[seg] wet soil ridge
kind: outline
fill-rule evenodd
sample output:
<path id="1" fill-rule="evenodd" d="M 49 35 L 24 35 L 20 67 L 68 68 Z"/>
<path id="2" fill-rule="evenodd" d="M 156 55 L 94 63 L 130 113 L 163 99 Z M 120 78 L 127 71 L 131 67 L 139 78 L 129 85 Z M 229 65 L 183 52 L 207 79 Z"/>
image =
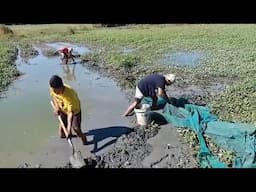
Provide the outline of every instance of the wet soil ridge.
<path id="1" fill-rule="evenodd" d="M 25 59 L 33 58 L 39 55 L 39 52 L 30 44 L 20 44 L 19 47 L 20 52 L 20 56 Z"/>
<path id="2" fill-rule="evenodd" d="M 117 139 L 117 140 L 113 148 L 113 149 L 102 155 L 100 159 L 98 159 L 97 166 L 95 167 L 102 168 L 143 168 L 142 161 L 144 158 L 152 152 L 152 148 L 147 142 L 148 139 L 157 135 L 158 131 L 160 128 L 159 126 L 155 124 L 156 125 L 152 125 L 145 127 L 146 126 L 141 126 L 135 127 L 131 133 L 124 135 Z"/>
<path id="3" fill-rule="evenodd" d="M 152 148 L 147 142 L 148 139 L 153 137 L 157 134 L 160 127 L 156 125 L 134 127 L 133 131 L 129 133 L 118 138 L 112 149 L 105 153 L 94 158 L 90 157 L 91 158 L 84 159 L 84 166 L 79 168 L 143 168 L 142 161 L 144 158 L 152 152 Z M 71 160 L 62 168 L 77 168 L 77 167 Z M 18 167 L 21 168 L 33 168 L 35 167 L 40 168 L 40 165 L 32 166 L 26 163 Z"/>

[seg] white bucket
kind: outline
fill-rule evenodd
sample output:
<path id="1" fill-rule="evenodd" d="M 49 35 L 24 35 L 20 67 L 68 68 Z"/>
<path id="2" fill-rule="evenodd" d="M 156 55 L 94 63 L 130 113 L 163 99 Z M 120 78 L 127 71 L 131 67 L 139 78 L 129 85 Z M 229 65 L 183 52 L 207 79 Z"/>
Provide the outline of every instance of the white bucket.
<path id="1" fill-rule="evenodd" d="M 136 109 L 134 109 L 137 119 L 137 123 L 140 125 L 147 125 L 149 120 L 148 115 L 149 110 L 150 112 L 150 105 L 148 104 L 142 104 L 142 107 L 139 109 L 134 108 Z"/>

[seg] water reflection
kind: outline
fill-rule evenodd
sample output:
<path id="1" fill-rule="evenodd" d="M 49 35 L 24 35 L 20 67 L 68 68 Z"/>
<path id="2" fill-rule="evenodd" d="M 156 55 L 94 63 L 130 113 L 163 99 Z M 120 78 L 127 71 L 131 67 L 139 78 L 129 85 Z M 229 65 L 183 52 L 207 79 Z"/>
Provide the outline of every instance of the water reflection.
<path id="1" fill-rule="evenodd" d="M 175 52 L 177 53 L 165 54 L 162 60 L 163 65 L 164 64 L 178 66 L 193 66 L 199 65 L 204 55 L 202 52 Z"/>
<path id="2" fill-rule="evenodd" d="M 76 77 L 75 72 L 76 64 L 70 64 L 72 65 L 68 64 L 62 64 L 62 67 L 64 74 L 63 78 L 66 80 L 71 81 L 76 81 Z"/>

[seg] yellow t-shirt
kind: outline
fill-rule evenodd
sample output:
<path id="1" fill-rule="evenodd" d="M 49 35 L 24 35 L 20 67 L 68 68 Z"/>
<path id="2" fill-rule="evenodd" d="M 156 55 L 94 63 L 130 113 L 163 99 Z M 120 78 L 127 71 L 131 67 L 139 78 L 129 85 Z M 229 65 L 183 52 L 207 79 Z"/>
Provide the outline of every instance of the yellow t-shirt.
<path id="1" fill-rule="evenodd" d="M 50 86 L 50 95 L 54 98 L 55 98 L 58 104 L 58 105 L 62 111 L 66 113 L 66 114 L 72 112 L 75 114 L 79 113 L 81 110 L 80 101 L 78 96 L 74 89 L 69 86 L 70 85 L 64 84 L 64 92 L 61 94 L 55 94 L 52 88 Z"/>

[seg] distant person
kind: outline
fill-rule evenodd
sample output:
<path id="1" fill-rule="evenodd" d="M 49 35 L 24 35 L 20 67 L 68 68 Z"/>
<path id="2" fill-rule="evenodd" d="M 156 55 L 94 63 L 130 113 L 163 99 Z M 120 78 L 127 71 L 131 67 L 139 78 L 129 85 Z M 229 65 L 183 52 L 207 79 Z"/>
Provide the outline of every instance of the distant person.
<path id="1" fill-rule="evenodd" d="M 130 115 L 130 114 L 134 109 L 135 108 L 139 108 L 139 106 L 144 96 L 145 97 L 151 97 L 152 99 L 152 103 L 151 110 L 154 110 L 158 108 L 157 103 L 158 97 L 156 96 L 161 96 L 165 99 L 166 99 L 168 103 L 170 103 L 169 99 L 166 93 L 165 88 L 166 84 L 168 86 L 174 83 L 176 77 L 175 74 L 159 75 L 161 74 L 152 74 L 145 77 L 139 81 L 135 91 L 135 100 L 128 108 L 123 115 L 124 117 Z"/>
<path id="2" fill-rule="evenodd" d="M 74 56 L 72 52 L 73 52 L 73 48 L 71 47 L 61 47 L 63 48 L 59 48 L 58 51 L 60 53 L 62 62 L 64 60 L 65 60 L 65 64 L 69 63 L 68 62 L 69 57 L 70 58 L 72 59 L 74 64 L 76 63 L 74 59 L 75 56 Z"/>
<path id="3" fill-rule="evenodd" d="M 50 79 L 49 83 L 50 85 L 50 95 L 52 96 L 55 107 L 54 111 L 55 115 L 60 115 L 61 118 L 64 124 L 66 129 L 67 129 L 68 135 L 70 138 L 72 135 L 72 130 L 81 138 L 83 145 L 87 144 L 87 141 L 86 136 L 82 133 L 81 128 L 81 110 L 80 101 L 78 96 L 75 90 L 73 89 L 68 85 L 63 83 L 62 79 L 58 76 L 57 75 L 53 75 Z M 59 126 L 59 134 L 60 138 L 65 138 L 65 134 L 61 125 L 60 123 Z"/>

